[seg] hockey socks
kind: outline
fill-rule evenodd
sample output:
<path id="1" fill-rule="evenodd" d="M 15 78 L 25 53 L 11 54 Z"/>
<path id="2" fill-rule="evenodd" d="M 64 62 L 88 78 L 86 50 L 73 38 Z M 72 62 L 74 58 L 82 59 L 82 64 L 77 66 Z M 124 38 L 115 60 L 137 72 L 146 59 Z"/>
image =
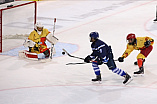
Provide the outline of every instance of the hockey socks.
<path id="1" fill-rule="evenodd" d="M 96 62 L 92 62 L 92 66 L 94 71 L 96 75 L 96 78 L 94 79 L 91 80 L 93 81 L 101 81 L 101 77 L 100 70 L 97 63 Z"/>
<path id="2" fill-rule="evenodd" d="M 116 68 L 112 70 L 112 72 L 118 74 L 118 75 L 123 76 L 127 74 L 121 69 L 117 68 Z"/>
<path id="3" fill-rule="evenodd" d="M 123 82 L 123 84 L 127 85 L 129 83 L 133 80 L 130 75 L 125 72 L 121 69 L 117 68 L 116 68 L 111 71 L 125 78 Z"/>
<path id="4" fill-rule="evenodd" d="M 94 71 L 96 75 L 100 75 L 100 68 L 99 68 L 97 63 L 96 62 L 92 62 L 92 66 Z"/>
<path id="5" fill-rule="evenodd" d="M 143 66 L 143 61 L 145 60 L 141 59 L 138 59 L 137 61 L 139 68 Z"/>

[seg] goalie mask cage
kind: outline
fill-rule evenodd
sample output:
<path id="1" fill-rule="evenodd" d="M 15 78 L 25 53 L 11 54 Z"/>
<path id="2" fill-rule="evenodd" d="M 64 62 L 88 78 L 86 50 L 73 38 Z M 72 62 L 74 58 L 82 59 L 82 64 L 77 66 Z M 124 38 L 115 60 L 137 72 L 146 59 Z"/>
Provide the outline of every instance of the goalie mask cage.
<path id="1" fill-rule="evenodd" d="M 34 25 L 36 22 L 37 5 L 36 1 L 14 1 L 16 2 L 12 2 L 12 4 L 6 4 L 0 5 L 0 52 L 2 52 L 5 47 L 3 41 L 7 39 L 16 39 L 21 38 L 27 36 L 31 33 L 30 32 L 34 30 Z M 13 5 L 8 7 L 7 7 L 8 5 Z"/>

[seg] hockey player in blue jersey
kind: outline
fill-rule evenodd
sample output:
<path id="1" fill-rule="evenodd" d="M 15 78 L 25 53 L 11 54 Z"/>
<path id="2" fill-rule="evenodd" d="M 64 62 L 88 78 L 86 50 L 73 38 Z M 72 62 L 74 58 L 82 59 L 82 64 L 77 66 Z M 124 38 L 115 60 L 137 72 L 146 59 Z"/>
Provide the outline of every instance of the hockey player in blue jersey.
<path id="1" fill-rule="evenodd" d="M 123 82 L 123 84 L 127 84 L 128 83 L 132 80 L 131 76 L 121 69 L 119 67 L 118 69 L 114 61 L 113 56 L 112 50 L 110 46 L 109 46 L 105 43 L 99 39 L 98 40 L 99 36 L 98 32 L 91 32 L 89 35 L 90 38 L 90 42 L 92 42 L 91 47 L 93 52 L 92 53 L 92 54 L 87 56 L 84 60 L 84 62 L 88 62 L 86 63 L 92 62 L 92 66 L 95 73 L 96 77 L 95 79 L 92 79 L 92 81 L 101 81 L 101 75 L 100 70 L 98 65 L 105 64 L 108 66 L 109 70 L 113 71 L 112 72 L 117 74 L 125 78 Z"/>

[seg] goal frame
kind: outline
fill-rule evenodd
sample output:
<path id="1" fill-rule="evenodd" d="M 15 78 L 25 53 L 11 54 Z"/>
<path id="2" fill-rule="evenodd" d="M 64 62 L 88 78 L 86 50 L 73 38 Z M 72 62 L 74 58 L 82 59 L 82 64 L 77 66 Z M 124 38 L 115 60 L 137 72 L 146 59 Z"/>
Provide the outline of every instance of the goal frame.
<path id="1" fill-rule="evenodd" d="M 37 12 L 37 2 L 35 1 L 31 1 L 29 2 L 17 5 L 11 7 L 0 9 L 0 54 L 2 51 L 2 15 L 4 14 L 2 14 L 4 10 L 6 10 L 19 7 L 22 6 L 28 5 L 34 3 L 34 24 L 36 24 Z"/>

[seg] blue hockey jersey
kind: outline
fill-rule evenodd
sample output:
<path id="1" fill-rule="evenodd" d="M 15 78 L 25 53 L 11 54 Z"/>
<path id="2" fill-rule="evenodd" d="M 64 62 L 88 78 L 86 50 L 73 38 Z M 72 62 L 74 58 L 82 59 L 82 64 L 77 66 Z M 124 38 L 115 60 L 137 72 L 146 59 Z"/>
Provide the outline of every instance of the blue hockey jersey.
<path id="1" fill-rule="evenodd" d="M 91 55 L 92 56 L 98 57 L 97 56 L 102 58 L 106 57 L 104 58 L 108 59 L 108 55 L 111 51 L 111 47 L 107 45 L 107 44 L 102 41 L 98 39 L 96 41 L 91 44 L 92 51 L 93 51 Z"/>

